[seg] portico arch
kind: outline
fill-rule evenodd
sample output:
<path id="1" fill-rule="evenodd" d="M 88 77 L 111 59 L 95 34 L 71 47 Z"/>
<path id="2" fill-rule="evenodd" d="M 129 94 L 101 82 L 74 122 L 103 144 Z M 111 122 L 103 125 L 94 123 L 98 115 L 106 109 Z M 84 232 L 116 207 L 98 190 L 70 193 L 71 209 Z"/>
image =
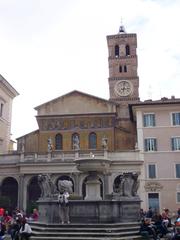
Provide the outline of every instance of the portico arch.
<path id="1" fill-rule="evenodd" d="M 119 191 L 119 187 L 121 182 L 121 175 L 119 175 L 114 179 L 113 186 L 113 192 L 118 192 Z"/>
<path id="2" fill-rule="evenodd" d="M 12 177 L 7 177 L 2 181 L 1 188 L 1 196 L 5 196 L 9 198 L 10 200 L 10 206 L 8 210 L 11 211 L 17 207 L 18 203 L 18 183 L 16 179 Z"/>
<path id="3" fill-rule="evenodd" d="M 35 208 L 37 200 L 40 198 L 41 194 L 41 190 L 38 183 L 38 176 L 33 176 L 29 181 L 29 182 L 27 186 L 27 211 L 31 211 L 34 206 Z"/>

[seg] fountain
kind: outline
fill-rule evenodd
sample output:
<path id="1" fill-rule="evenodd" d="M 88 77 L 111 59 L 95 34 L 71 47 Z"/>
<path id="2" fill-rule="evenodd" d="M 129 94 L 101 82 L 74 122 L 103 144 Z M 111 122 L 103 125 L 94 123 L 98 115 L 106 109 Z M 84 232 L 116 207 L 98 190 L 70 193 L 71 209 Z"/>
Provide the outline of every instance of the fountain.
<path id="1" fill-rule="evenodd" d="M 110 175 L 111 161 L 107 157 L 107 150 L 105 145 L 104 148 L 104 156 L 101 157 L 93 155 L 94 154 L 90 153 L 89 157 L 79 157 L 79 146 L 76 146 L 75 151 L 75 157 L 74 162 L 77 169 L 83 174 L 87 175 L 86 188 L 86 195 L 84 200 L 69 200 L 70 210 L 70 219 L 72 223 L 107 223 L 120 222 L 137 221 L 139 215 L 140 203 L 141 202 L 137 193 L 139 185 L 138 174 L 137 172 L 125 172 L 121 174 L 119 180 L 119 184 L 117 188 L 113 193 L 106 196 L 102 199 L 100 192 L 100 187 L 101 183 L 99 180 L 99 174 L 104 175 Z M 39 220 L 43 222 L 50 223 L 57 223 L 61 220 L 59 219 L 58 202 L 58 193 L 48 174 L 39 176 L 39 182 L 41 189 L 42 195 L 38 201 L 39 209 Z M 107 140 L 103 143 L 107 144 Z"/>
<path id="2" fill-rule="evenodd" d="M 75 160 L 78 170 L 85 172 L 89 174 L 87 179 L 86 186 L 86 195 L 84 200 L 70 200 L 70 216 L 71 222 L 78 223 L 82 222 L 85 223 L 106 223 L 134 221 L 137 221 L 139 213 L 140 205 L 140 200 L 137 194 L 137 190 L 139 185 L 138 177 L 137 173 L 128 172 L 124 173 L 120 176 L 120 183 L 116 191 L 109 195 L 107 199 L 102 199 L 100 193 L 100 182 L 98 178 L 98 173 L 102 173 L 107 174 L 111 163 L 111 161 L 107 159 L 90 159 L 87 158 Z M 42 195 L 38 201 L 39 209 L 39 220 L 43 222 L 50 223 L 58 223 L 59 221 L 58 201 L 57 200 L 58 193 L 51 181 L 48 175 L 39 176 L 39 181 L 42 191 Z"/>

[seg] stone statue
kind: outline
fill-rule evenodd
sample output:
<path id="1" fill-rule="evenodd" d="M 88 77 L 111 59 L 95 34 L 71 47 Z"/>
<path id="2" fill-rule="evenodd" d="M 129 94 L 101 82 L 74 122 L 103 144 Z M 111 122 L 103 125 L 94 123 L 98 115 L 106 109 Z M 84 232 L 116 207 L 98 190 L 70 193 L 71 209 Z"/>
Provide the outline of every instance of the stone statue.
<path id="1" fill-rule="evenodd" d="M 140 183 L 140 181 L 138 179 L 138 173 L 133 173 L 132 176 L 133 180 L 134 180 L 132 188 L 132 196 L 137 196 L 137 191 L 139 187 Z"/>
<path id="2" fill-rule="evenodd" d="M 120 175 L 120 182 L 118 192 L 120 196 L 123 196 L 124 194 L 124 179 L 123 175 Z"/>
<path id="3" fill-rule="evenodd" d="M 24 153 L 25 151 L 25 140 L 23 138 L 22 141 L 20 143 L 20 149 L 19 149 L 21 153 Z"/>
<path id="4" fill-rule="evenodd" d="M 128 173 L 124 173 L 118 177 L 120 177 L 119 185 L 115 192 L 118 193 L 119 196 L 130 197 L 128 198 L 137 196 L 137 191 L 139 187 L 138 173 L 134 173 L 130 172 Z"/>
<path id="5" fill-rule="evenodd" d="M 130 173 L 125 173 L 124 176 L 124 196 L 129 197 L 133 196 L 132 195 L 132 187 L 133 183 L 132 174 Z"/>
<path id="6" fill-rule="evenodd" d="M 41 198 L 49 198 L 53 196 L 54 193 L 55 195 L 55 187 L 51 180 L 50 176 L 48 175 L 50 174 L 41 174 L 39 175 L 38 176 L 38 183 L 40 187 L 41 191 Z"/>
<path id="7" fill-rule="evenodd" d="M 68 180 L 59 180 L 57 186 L 58 184 L 58 191 L 61 192 L 65 191 L 69 193 L 72 193 L 73 192 L 72 189 L 73 186 L 72 181 Z"/>
<path id="8" fill-rule="evenodd" d="M 48 152 L 52 152 L 53 148 L 52 141 L 51 137 L 50 139 L 49 137 L 47 141 L 48 145 Z"/>
<path id="9" fill-rule="evenodd" d="M 108 146 L 108 139 L 105 137 L 103 137 L 102 140 L 102 148 L 105 150 L 107 150 Z"/>
<path id="10" fill-rule="evenodd" d="M 76 134 L 73 138 L 73 146 L 74 150 L 79 150 L 80 149 L 80 145 L 79 136 L 77 135 Z"/>

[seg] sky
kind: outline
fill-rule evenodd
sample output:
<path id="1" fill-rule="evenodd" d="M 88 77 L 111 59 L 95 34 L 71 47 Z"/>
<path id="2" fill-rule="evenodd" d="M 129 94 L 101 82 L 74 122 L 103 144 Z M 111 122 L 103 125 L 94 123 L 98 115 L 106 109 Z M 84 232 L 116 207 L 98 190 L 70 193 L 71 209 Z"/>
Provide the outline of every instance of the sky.
<path id="1" fill-rule="evenodd" d="M 180 30 L 179 26 L 180 20 L 180 0 L 145 0 L 0 0 L 0 74 L 18 91 L 20 95 L 13 99 L 12 124 L 11 131 L 13 140 L 38 128 L 35 117 L 37 113 L 34 109 L 37 106 L 74 90 L 78 90 L 105 99 L 109 99 L 108 73 L 108 52 L 106 36 L 118 33 L 122 21 L 127 33 L 137 33 L 138 46 L 137 50 L 138 58 L 139 91 L 141 100 L 150 99 L 157 99 L 174 96 L 180 99 Z"/>

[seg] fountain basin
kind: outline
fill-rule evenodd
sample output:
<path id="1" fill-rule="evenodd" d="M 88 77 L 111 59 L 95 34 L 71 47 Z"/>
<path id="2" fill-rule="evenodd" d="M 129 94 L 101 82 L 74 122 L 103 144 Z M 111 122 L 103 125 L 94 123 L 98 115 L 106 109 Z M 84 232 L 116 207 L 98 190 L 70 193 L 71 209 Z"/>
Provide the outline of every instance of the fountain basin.
<path id="1" fill-rule="evenodd" d="M 76 159 L 75 162 L 78 170 L 84 172 L 107 172 L 109 169 L 111 162 L 111 160 L 102 158 L 78 158 L 80 159 Z"/>
<path id="2" fill-rule="evenodd" d="M 126 199 L 125 201 L 121 200 L 105 200 L 95 201 L 75 200 L 69 201 L 70 213 L 70 221 L 73 223 L 111 223 L 126 222 L 130 222 L 137 221 L 139 216 L 140 203 L 140 199 Z M 60 218 L 59 213 L 58 204 L 57 200 L 48 200 L 39 199 L 38 202 L 39 208 L 38 206 L 39 212 L 39 221 L 45 223 L 60 223 Z"/>

